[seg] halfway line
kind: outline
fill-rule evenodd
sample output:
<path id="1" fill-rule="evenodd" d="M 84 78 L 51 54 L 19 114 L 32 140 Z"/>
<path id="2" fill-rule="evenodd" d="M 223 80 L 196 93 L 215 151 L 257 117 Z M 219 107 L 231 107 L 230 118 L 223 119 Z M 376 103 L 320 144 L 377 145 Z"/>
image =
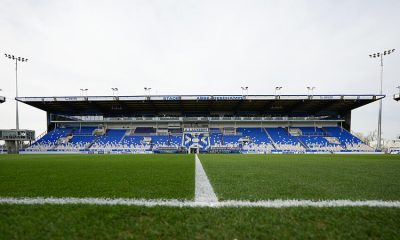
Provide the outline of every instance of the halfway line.
<path id="1" fill-rule="evenodd" d="M 200 160 L 197 154 L 195 156 L 195 202 L 209 202 L 211 203 L 218 202 L 218 199 L 204 170 Z"/>

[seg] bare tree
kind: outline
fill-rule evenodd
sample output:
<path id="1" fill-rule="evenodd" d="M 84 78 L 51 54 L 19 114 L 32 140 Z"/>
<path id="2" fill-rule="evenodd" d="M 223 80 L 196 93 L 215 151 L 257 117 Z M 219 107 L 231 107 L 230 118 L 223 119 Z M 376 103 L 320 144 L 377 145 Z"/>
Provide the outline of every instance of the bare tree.
<path id="1" fill-rule="evenodd" d="M 363 133 L 357 132 L 352 132 L 353 136 L 354 135 L 360 139 L 368 145 L 370 145 L 370 143 L 377 140 L 377 130 L 375 130 L 370 132 L 365 135 Z"/>

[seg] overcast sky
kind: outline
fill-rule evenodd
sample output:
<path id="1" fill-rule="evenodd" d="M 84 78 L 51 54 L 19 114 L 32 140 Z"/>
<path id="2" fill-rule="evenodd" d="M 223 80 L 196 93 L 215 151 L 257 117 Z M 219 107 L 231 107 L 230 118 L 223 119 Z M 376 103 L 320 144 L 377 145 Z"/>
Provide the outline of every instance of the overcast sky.
<path id="1" fill-rule="evenodd" d="M 274 94 L 274 86 L 283 86 L 282 94 L 306 94 L 306 86 L 316 86 L 315 94 L 379 94 L 379 60 L 367 57 L 370 53 L 394 48 L 398 51 L 385 58 L 384 91 L 387 96 L 383 103 L 383 137 L 393 138 L 400 133 L 400 102 L 395 102 L 392 97 L 400 83 L 400 1 L 365 0 L 355 1 L 266 1 L 236 0 L 223 1 L 187 0 L 181 1 L 155 0 L 125 1 L 94 1 L 0 0 L 0 49 L 2 56 L 0 60 L 0 93 L 8 98 L 6 103 L 0 105 L 0 129 L 15 128 L 15 75 L 13 62 L 5 58 L 3 52 L 29 58 L 28 62 L 19 65 L 19 76 L 20 96 L 53 96 L 80 95 L 79 88 L 89 88 L 89 95 L 112 95 L 110 87 L 118 87 L 121 95 L 142 95 L 144 86 L 153 87 L 152 94 L 241 94 L 240 86 L 249 86 L 249 94 Z M 353 111 L 352 130 L 366 133 L 377 128 L 378 103 L 374 103 Z M 20 128 L 35 129 L 38 135 L 46 129 L 45 112 L 20 104 Z"/>

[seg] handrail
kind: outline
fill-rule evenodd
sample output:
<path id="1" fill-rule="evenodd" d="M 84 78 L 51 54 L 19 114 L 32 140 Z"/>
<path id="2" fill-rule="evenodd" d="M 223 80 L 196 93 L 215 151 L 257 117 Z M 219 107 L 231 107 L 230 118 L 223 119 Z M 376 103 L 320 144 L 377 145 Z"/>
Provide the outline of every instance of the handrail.
<path id="1" fill-rule="evenodd" d="M 35 142 L 42 138 L 42 137 L 48 133 L 48 132 L 46 129 L 44 132 L 37 137 L 35 138 L 33 142 Z"/>

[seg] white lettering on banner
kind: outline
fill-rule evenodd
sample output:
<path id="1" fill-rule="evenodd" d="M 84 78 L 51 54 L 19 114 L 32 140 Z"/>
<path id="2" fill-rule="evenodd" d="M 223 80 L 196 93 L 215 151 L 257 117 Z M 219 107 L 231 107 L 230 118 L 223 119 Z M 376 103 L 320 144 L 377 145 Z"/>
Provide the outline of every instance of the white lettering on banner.
<path id="1" fill-rule="evenodd" d="M 76 97 L 65 97 L 65 100 L 68 101 L 76 101 L 79 99 Z"/>
<path id="2" fill-rule="evenodd" d="M 199 100 L 210 100 L 213 98 L 209 96 L 197 96 L 196 99 Z"/>
<path id="3" fill-rule="evenodd" d="M 214 96 L 214 100 L 242 100 L 244 99 L 243 96 Z"/>
<path id="4" fill-rule="evenodd" d="M 198 96 L 197 95 L 196 100 L 242 100 L 245 98 L 242 96 Z"/>
<path id="5" fill-rule="evenodd" d="M 184 132 L 208 132 L 208 128 L 184 128 Z"/>
<path id="6" fill-rule="evenodd" d="M 164 95 L 163 100 L 180 100 L 180 96 L 165 96 Z"/>
<path id="7" fill-rule="evenodd" d="M 320 96 L 320 99 L 333 99 L 333 96 Z"/>

